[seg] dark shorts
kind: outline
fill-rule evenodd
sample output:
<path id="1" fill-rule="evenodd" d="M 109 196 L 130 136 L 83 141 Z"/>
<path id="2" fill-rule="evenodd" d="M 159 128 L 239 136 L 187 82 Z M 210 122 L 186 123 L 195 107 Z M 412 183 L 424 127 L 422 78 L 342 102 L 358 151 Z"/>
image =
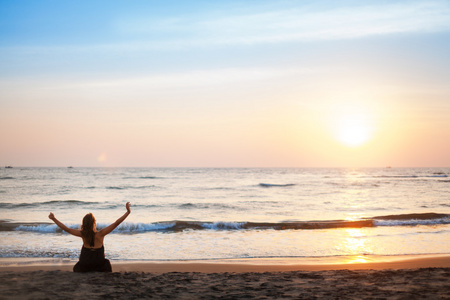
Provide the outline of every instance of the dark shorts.
<path id="1" fill-rule="evenodd" d="M 79 260 L 73 268 L 73 272 L 112 272 L 112 268 L 109 260 L 105 258 L 104 251 L 104 247 L 99 248 L 95 249 L 95 248 L 90 249 L 83 246 L 81 252 Z"/>

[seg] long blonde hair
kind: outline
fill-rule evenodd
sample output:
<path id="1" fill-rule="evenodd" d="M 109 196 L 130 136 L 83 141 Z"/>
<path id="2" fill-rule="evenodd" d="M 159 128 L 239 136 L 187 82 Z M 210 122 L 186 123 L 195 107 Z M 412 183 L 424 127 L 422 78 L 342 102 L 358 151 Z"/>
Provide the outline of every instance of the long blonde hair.
<path id="1" fill-rule="evenodd" d="M 95 217 L 94 217 L 92 213 L 87 213 L 83 219 L 81 230 L 81 232 L 83 239 L 89 243 L 91 247 L 94 247 L 95 243 L 96 223 Z"/>

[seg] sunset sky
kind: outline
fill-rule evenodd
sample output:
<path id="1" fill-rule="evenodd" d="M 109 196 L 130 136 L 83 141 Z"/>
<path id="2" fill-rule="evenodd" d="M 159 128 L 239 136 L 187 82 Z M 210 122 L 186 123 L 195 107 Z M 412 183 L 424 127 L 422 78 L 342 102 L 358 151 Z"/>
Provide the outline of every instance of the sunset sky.
<path id="1" fill-rule="evenodd" d="M 141 1 L 21 1 L 3 0 L 0 5 L 0 165 L 29 166 L 229 167 L 450 167 L 450 1 Z"/>

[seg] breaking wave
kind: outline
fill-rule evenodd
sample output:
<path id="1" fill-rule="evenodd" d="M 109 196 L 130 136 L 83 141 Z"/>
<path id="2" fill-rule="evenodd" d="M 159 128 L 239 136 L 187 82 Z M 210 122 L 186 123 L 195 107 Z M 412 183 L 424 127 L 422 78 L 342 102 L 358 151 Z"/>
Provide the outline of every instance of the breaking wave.
<path id="1" fill-rule="evenodd" d="M 428 225 L 435 225 L 450 224 L 450 214 L 430 213 L 417 213 L 415 214 L 407 214 L 391 215 L 374 217 L 373 220 L 375 226 L 405 226 Z"/>
<path id="2" fill-rule="evenodd" d="M 118 233 L 128 233 L 161 232 L 180 232 L 188 230 L 305 230 L 326 229 L 349 228 L 358 228 L 382 226 L 406 226 L 429 225 L 443 225 L 450 224 L 450 214 L 426 213 L 421 214 L 406 214 L 382 216 L 354 221 L 344 220 L 314 221 L 279 222 L 280 223 L 264 222 L 213 222 L 191 221 L 171 221 L 147 223 L 123 223 L 113 232 Z M 23 231 L 43 233 L 51 233 L 62 232 L 54 223 L 15 223 L 4 221 L 0 221 L 0 231 Z M 103 228 L 110 224 L 103 224 L 99 223 L 98 229 Z M 77 229 L 79 225 L 72 224 L 68 226 Z"/>

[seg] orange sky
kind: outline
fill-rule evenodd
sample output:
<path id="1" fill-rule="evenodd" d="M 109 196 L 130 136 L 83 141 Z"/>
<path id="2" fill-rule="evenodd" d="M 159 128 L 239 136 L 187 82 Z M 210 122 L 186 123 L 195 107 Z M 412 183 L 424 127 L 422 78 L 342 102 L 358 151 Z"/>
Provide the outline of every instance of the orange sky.
<path id="1" fill-rule="evenodd" d="M 92 14 L 85 15 L 83 8 L 49 2 L 49 6 L 22 11 L 17 3 L 10 3 L 1 10 L 5 25 L 0 30 L 0 140 L 0 164 L 20 166 L 243 167 L 450 167 L 450 159 L 450 3 L 443 1 L 389 2 L 369 1 L 362 3 L 317 1 L 310 3 L 294 1 L 279 3 L 266 2 L 182 3 L 175 10 L 166 3 L 147 1 L 128 6 L 118 2 L 105 11 L 99 3 L 89 7 Z"/>

